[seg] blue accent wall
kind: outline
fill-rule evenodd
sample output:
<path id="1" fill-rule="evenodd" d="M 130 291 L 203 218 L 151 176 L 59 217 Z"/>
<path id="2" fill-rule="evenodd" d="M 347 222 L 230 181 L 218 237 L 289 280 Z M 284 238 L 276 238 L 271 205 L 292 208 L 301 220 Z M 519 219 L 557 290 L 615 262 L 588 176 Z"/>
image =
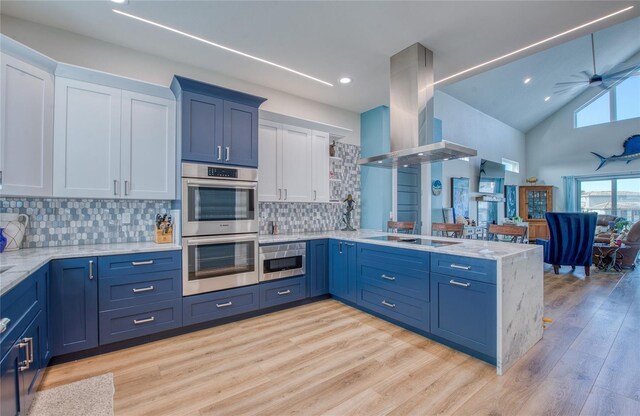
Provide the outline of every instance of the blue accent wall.
<path id="1" fill-rule="evenodd" d="M 427 192 L 429 192 L 431 196 L 431 222 L 444 222 L 444 216 L 443 218 L 442 208 L 449 205 L 449 202 L 443 200 L 443 195 L 442 193 L 438 196 L 433 195 L 431 191 L 431 184 L 428 184 Z M 443 181 L 443 175 L 442 162 L 436 162 L 431 164 L 431 178 L 432 182 L 438 180 Z M 443 140 L 442 133 L 442 120 L 435 118 L 433 127 L 434 131 L 434 142 L 439 142 Z"/>
<path id="2" fill-rule="evenodd" d="M 386 223 L 389 219 L 389 214 L 392 209 L 392 171 L 388 169 L 362 166 L 361 171 L 361 228 L 386 231 Z M 361 114 L 361 154 L 363 158 L 385 153 L 390 151 L 390 121 L 389 108 L 385 106 L 380 106 Z"/>

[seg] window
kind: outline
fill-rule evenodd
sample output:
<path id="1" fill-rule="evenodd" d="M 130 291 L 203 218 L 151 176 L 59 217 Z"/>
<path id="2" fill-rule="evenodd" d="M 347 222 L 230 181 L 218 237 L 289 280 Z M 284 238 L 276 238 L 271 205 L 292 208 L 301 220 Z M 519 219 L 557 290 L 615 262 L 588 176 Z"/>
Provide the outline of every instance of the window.
<path id="1" fill-rule="evenodd" d="M 519 173 L 519 162 L 504 158 L 502 158 L 502 163 L 505 167 L 506 171 L 512 172 L 515 173 Z"/>
<path id="2" fill-rule="evenodd" d="M 640 117 L 640 69 L 632 75 L 608 90 L 599 95 L 580 108 L 575 113 L 575 127 L 577 128 L 589 126 Z"/>
<path id="3" fill-rule="evenodd" d="M 640 220 L 640 176 L 623 177 L 600 179 L 580 179 L 578 182 L 581 211 L 586 212 L 596 212 L 600 214 L 613 215 L 624 218 L 633 223 Z"/>

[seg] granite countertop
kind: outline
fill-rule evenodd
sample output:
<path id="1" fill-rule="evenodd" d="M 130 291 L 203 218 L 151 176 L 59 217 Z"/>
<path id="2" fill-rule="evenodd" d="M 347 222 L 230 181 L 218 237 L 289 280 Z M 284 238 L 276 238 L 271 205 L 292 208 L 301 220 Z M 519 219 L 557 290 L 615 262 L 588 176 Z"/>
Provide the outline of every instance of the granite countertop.
<path id="1" fill-rule="evenodd" d="M 451 238 L 417 235 L 411 235 L 411 237 L 459 243 L 451 245 L 436 247 L 389 241 L 371 240 L 367 238 L 394 234 L 369 230 L 359 230 L 351 232 L 343 231 L 335 231 L 274 235 L 259 235 L 259 244 L 268 244 L 331 238 L 363 243 L 384 245 L 386 246 L 418 250 L 462 256 L 494 260 L 503 259 L 524 253 L 538 250 L 542 252 L 542 247 L 534 244 L 521 244 L 480 240 Z"/>
<path id="2" fill-rule="evenodd" d="M 24 249 L 0 254 L 0 266 L 3 268 L 11 266 L 10 270 L 0 273 L 0 295 L 5 293 L 48 262 L 55 259 L 126 254 L 160 251 L 181 250 L 181 246 L 173 244 L 157 244 L 153 242 L 135 242 L 131 243 L 101 244 L 97 245 L 62 246 Z"/>

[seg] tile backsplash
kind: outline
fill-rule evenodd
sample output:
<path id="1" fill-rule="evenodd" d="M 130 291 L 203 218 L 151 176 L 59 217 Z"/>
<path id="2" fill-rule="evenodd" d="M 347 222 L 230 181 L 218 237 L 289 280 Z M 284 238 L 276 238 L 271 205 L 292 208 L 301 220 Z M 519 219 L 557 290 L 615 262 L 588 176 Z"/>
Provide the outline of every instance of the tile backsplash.
<path id="1" fill-rule="evenodd" d="M 24 214 L 30 216 L 23 248 L 111 243 L 153 241 L 154 237 L 153 231 L 156 213 L 168 213 L 171 209 L 171 201 L 124 200 L 62 199 L 54 198 L 32 198 L 2 197 L 0 212 Z"/>
<path id="2" fill-rule="evenodd" d="M 283 203 L 261 202 L 259 206 L 260 220 L 260 233 L 269 233 L 269 222 L 277 221 L 280 234 L 304 232 L 313 232 L 335 230 L 344 227 L 342 220 L 345 204 L 339 203 Z M 356 164 L 360 156 L 360 146 L 345 144 L 336 142 L 336 159 L 331 159 L 330 168 L 334 173 L 334 181 L 330 182 L 331 199 L 342 201 L 350 193 L 356 201 L 356 206 L 353 216 L 353 226 L 359 229 L 360 219 L 360 167 Z"/>

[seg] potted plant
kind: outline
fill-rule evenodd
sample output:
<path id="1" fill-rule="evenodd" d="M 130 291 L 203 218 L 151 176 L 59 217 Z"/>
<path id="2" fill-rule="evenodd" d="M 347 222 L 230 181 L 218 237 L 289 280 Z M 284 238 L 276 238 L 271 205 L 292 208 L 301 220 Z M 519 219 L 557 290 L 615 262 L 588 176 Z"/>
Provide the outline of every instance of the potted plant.
<path id="1" fill-rule="evenodd" d="M 629 226 L 630 222 L 626 220 L 620 220 L 615 224 L 615 228 L 618 233 L 620 233 L 623 231 L 625 231 L 628 226 Z"/>

